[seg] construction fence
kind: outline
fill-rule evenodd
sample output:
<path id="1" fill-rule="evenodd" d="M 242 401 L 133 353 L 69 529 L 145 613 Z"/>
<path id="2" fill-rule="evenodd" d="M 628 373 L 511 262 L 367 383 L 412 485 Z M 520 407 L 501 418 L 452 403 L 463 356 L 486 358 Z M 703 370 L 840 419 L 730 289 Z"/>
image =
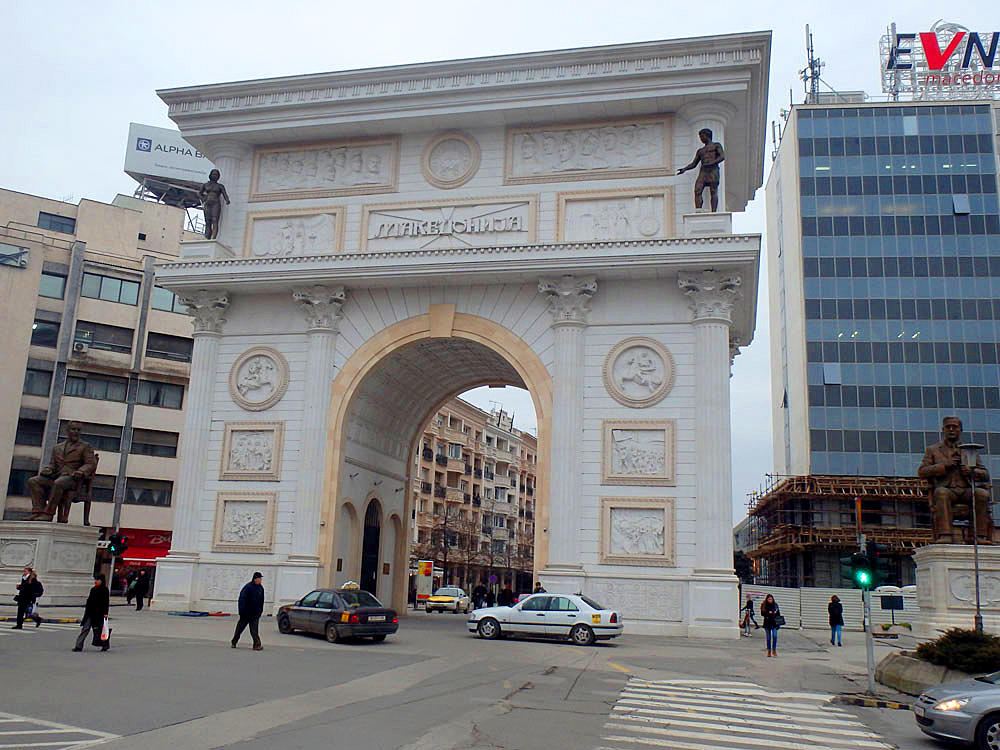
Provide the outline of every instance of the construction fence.
<path id="1" fill-rule="evenodd" d="M 828 605 L 833 595 L 837 595 L 843 607 L 844 630 L 863 631 L 863 607 L 861 590 L 840 588 L 789 588 L 743 584 L 741 588 L 740 606 L 745 605 L 748 594 L 753 597 L 756 622 L 761 623 L 760 606 L 767 594 L 772 594 L 786 620 L 786 628 L 829 628 Z M 872 621 L 876 629 L 883 623 L 912 623 L 919 610 L 915 592 L 884 592 L 872 591 L 871 596 Z M 902 596 L 904 608 L 895 612 L 881 609 L 882 596 Z"/>

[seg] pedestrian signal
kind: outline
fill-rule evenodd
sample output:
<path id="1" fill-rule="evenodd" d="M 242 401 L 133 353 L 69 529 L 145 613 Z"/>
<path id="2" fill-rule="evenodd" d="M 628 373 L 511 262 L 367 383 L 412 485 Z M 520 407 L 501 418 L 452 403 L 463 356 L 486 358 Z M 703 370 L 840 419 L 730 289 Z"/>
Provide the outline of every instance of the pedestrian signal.
<path id="1" fill-rule="evenodd" d="M 128 549 L 128 537 L 121 534 L 112 534 L 108 541 L 108 549 L 111 554 L 115 556 L 120 556 Z"/>

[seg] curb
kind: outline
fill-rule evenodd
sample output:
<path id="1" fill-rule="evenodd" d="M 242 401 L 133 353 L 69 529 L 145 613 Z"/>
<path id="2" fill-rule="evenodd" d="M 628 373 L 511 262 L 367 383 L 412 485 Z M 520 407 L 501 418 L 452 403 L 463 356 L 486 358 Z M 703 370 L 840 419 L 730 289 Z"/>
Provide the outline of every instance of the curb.
<path id="1" fill-rule="evenodd" d="M 838 704 L 853 705 L 866 707 L 890 709 L 903 710 L 911 710 L 911 704 L 896 701 L 863 696 L 845 695 L 838 695 L 833 698 L 832 702 Z"/>
<path id="2" fill-rule="evenodd" d="M 43 617 L 43 623 L 62 623 L 66 624 L 70 623 L 75 624 L 81 623 L 79 618 L 53 618 Z M 0 616 L 0 622 L 16 622 L 16 616 Z M 27 621 L 30 618 L 26 618 Z"/>

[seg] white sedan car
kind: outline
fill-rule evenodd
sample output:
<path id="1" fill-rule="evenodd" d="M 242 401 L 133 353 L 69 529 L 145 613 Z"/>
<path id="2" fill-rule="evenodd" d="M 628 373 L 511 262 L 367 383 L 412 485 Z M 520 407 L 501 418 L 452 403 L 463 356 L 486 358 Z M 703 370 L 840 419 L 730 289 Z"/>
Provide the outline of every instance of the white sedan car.
<path id="1" fill-rule="evenodd" d="M 605 608 L 584 595 L 541 593 L 528 597 L 511 607 L 491 607 L 474 610 L 469 616 L 467 625 L 470 632 L 476 632 L 484 639 L 495 639 L 502 636 L 518 634 L 567 639 L 578 645 L 592 645 L 596 640 L 616 638 L 623 633 L 622 621 L 617 612 Z"/>

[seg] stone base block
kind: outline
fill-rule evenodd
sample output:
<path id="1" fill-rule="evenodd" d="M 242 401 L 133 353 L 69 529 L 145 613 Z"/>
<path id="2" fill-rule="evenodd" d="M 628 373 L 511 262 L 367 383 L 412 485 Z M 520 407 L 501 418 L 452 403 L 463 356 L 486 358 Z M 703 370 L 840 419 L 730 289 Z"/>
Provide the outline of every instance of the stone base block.
<path id="1" fill-rule="evenodd" d="M 194 261 L 223 260 L 236 256 L 233 250 L 217 240 L 201 239 L 180 242 L 180 256 L 182 260 Z"/>
<path id="2" fill-rule="evenodd" d="M 715 212 L 704 210 L 699 212 L 682 215 L 682 235 L 686 237 L 715 236 L 732 235 L 732 213 L 723 211 Z"/>
<path id="3" fill-rule="evenodd" d="M 948 669 L 943 666 L 934 665 L 914 657 L 904 652 L 895 652 L 886 656 L 875 666 L 875 680 L 902 693 L 917 696 L 929 687 L 965 679 L 970 676 L 963 672 Z"/>
<path id="4" fill-rule="evenodd" d="M 0 590 L 15 592 L 14 586 L 20 582 L 22 570 L 26 565 L 34 568 L 45 590 L 39 605 L 83 605 L 92 586 L 96 556 L 98 529 L 94 527 L 38 521 L 0 521 Z"/>
<path id="5" fill-rule="evenodd" d="M 243 563 L 235 561 L 220 561 L 183 555 L 169 555 L 157 560 L 153 605 L 162 609 L 237 612 L 239 592 L 257 570 L 262 573 L 265 593 L 265 614 L 275 612 L 280 606 L 297 600 L 318 586 L 319 565 L 302 563 Z"/>
<path id="6" fill-rule="evenodd" d="M 932 638 L 953 627 L 968 629 L 974 628 L 975 602 L 975 583 L 974 550 L 973 545 L 932 544 L 917 549 L 913 555 L 916 566 L 917 599 L 920 610 L 914 621 L 914 633 L 921 637 Z M 980 607 L 985 631 L 1000 635 L 1000 546 L 979 546 Z"/>

